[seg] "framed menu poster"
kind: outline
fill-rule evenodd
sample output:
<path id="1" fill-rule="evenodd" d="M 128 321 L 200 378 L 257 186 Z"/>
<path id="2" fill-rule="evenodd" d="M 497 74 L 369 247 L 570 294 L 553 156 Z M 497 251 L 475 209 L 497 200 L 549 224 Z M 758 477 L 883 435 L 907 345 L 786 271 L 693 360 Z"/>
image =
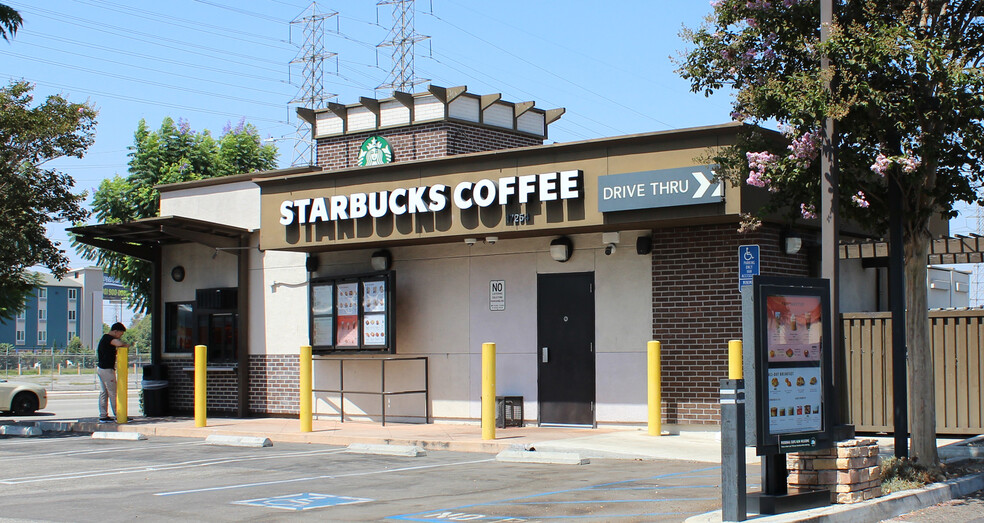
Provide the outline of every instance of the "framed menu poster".
<path id="1" fill-rule="evenodd" d="M 393 312 L 395 274 L 391 271 L 376 273 L 312 280 L 310 291 L 310 338 L 314 352 L 395 352 Z"/>

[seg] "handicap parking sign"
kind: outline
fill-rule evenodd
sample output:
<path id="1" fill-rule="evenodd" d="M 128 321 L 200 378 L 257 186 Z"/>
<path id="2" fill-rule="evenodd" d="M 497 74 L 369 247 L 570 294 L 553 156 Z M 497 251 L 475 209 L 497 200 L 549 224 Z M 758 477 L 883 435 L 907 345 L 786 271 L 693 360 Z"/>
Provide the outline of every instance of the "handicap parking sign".
<path id="1" fill-rule="evenodd" d="M 751 284 L 754 276 L 760 274 L 760 252 L 759 245 L 742 245 L 738 247 L 739 291 L 744 287 Z"/>

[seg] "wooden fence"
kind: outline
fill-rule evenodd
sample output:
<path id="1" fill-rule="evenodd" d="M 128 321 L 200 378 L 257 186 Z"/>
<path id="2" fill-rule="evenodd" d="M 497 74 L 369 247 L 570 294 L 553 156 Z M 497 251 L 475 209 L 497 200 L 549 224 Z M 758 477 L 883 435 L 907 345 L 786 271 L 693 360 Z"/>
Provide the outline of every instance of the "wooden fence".
<path id="1" fill-rule="evenodd" d="M 935 371 L 937 432 L 941 434 L 984 434 L 984 328 L 984 310 L 930 310 L 932 348 Z M 842 313 L 845 344 L 847 354 L 851 417 L 858 432 L 893 432 L 892 379 L 892 322 L 890 313 Z"/>

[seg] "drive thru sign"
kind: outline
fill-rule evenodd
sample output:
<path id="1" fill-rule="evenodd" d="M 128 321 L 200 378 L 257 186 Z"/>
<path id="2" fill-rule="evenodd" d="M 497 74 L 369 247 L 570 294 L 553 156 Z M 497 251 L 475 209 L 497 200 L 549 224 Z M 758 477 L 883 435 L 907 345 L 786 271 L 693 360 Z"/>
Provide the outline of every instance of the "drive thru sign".
<path id="1" fill-rule="evenodd" d="M 752 285 L 752 277 L 760 274 L 759 249 L 759 245 L 742 245 L 738 247 L 739 285 L 739 293 L 744 286 Z"/>

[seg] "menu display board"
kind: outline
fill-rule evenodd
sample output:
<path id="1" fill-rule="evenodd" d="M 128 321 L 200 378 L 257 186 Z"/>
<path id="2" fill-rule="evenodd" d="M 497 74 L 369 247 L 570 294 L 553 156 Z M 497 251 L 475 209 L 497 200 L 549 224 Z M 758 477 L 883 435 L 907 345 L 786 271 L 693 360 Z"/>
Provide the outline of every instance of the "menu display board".
<path id="1" fill-rule="evenodd" d="M 821 301 L 819 296 L 766 296 L 766 308 L 768 324 L 767 329 L 768 337 L 767 342 L 769 363 L 780 362 L 819 362 L 821 342 Z"/>
<path id="2" fill-rule="evenodd" d="M 311 285 L 311 342 L 313 346 L 326 345 L 332 345 L 334 337 L 334 296 L 335 288 L 333 284 L 328 281 Z"/>
<path id="3" fill-rule="evenodd" d="M 395 352 L 393 331 L 392 310 L 395 275 L 392 271 L 365 275 L 312 281 L 310 290 L 311 342 L 315 351 L 348 351 Z"/>
<path id="4" fill-rule="evenodd" d="M 337 333 L 336 346 L 358 347 L 359 343 L 359 339 L 360 329 L 358 312 L 358 282 L 352 283 L 341 283 L 337 285 Z"/>
<path id="5" fill-rule="evenodd" d="M 820 371 L 819 367 L 793 367 L 795 368 L 772 369 L 768 370 L 769 384 L 768 402 L 769 408 L 769 430 L 771 434 L 783 434 L 822 430 L 821 406 L 823 401 Z"/>
<path id="6" fill-rule="evenodd" d="M 829 409 L 833 402 L 833 389 L 829 381 L 832 371 L 828 310 L 829 305 L 829 284 L 828 280 L 755 276 L 753 281 L 755 317 L 755 389 L 756 443 L 759 455 L 780 453 L 783 441 L 802 436 L 810 448 L 826 448 L 832 445 L 834 419 Z"/>
<path id="7" fill-rule="evenodd" d="M 333 317 L 329 316 L 317 317 L 317 316 L 313 318 L 312 329 L 312 345 L 316 346 L 325 345 L 331 345 L 333 337 Z"/>

